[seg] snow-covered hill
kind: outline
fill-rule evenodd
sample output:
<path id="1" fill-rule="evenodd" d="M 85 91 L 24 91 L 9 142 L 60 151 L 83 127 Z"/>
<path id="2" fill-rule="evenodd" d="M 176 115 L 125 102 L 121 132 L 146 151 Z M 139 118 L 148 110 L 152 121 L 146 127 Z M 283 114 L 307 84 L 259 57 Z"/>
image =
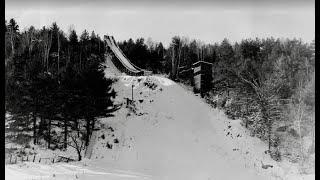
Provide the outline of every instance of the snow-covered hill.
<path id="1" fill-rule="evenodd" d="M 267 150 L 267 146 L 257 138 L 250 137 L 248 132 L 241 126 L 239 120 L 231 120 L 226 117 L 223 112 L 212 108 L 199 97 L 188 91 L 169 79 L 160 76 L 136 77 L 120 75 L 114 87 L 118 95 L 115 101 L 119 103 L 124 103 L 114 116 L 99 121 L 100 130 L 96 132 L 90 142 L 91 151 L 86 156 L 91 158 L 71 164 L 57 163 L 53 165 L 44 165 L 28 163 L 23 166 L 15 165 L 6 166 L 6 179 L 15 179 L 15 177 L 23 177 L 32 179 L 136 179 L 175 180 L 179 179 L 212 180 L 226 180 L 241 179 L 245 180 L 268 179 L 314 179 L 314 175 L 306 177 L 296 175 L 297 170 L 289 163 L 276 163 L 263 151 Z M 132 85 L 134 85 L 133 92 L 134 104 L 132 108 L 126 107 L 126 97 L 131 99 Z M 273 165 L 266 169 L 264 165 Z"/>
<path id="2" fill-rule="evenodd" d="M 100 120 L 104 127 L 97 133 L 90 164 L 97 167 L 104 167 L 107 162 L 114 168 L 134 172 L 138 172 L 149 176 L 153 179 L 278 179 L 291 179 L 297 176 L 293 173 L 297 171 L 291 164 L 279 164 L 272 160 L 265 152 L 267 146 L 257 138 L 250 137 L 248 132 L 241 126 L 239 120 L 229 120 L 222 111 L 210 108 L 203 100 L 167 78 L 157 76 L 143 77 L 134 77 L 122 75 L 114 87 L 118 93 L 117 102 L 125 102 L 124 98 L 132 98 L 132 85 L 134 85 L 133 94 L 135 102 L 135 113 L 128 108 L 123 107 L 115 113 L 115 117 Z M 261 164 L 274 166 L 266 169 Z M 120 142 L 114 144 L 115 139 Z"/>

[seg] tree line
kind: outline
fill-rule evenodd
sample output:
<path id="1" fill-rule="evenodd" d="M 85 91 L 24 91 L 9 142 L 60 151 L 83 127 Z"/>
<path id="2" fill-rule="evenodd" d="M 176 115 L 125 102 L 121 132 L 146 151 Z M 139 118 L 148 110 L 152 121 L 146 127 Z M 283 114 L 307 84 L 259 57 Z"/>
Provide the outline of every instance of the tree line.
<path id="1" fill-rule="evenodd" d="M 213 64 L 212 78 L 213 78 L 211 91 L 207 93 L 206 97 L 213 105 L 223 109 L 230 118 L 235 119 L 241 119 L 244 126 L 250 130 L 251 134 L 260 138 L 268 143 L 268 152 L 274 160 L 279 160 L 285 156 L 300 162 L 307 161 L 310 156 L 314 151 L 315 135 L 314 137 L 315 109 L 315 103 L 314 99 L 315 95 L 315 44 L 313 40 L 310 44 L 298 39 L 276 39 L 272 37 L 264 39 L 245 39 L 240 42 L 236 42 L 232 44 L 225 38 L 221 43 L 209 44 L 202 43 L 195 40 L 191 41 L 186 38 L 177 36 L 173 38 L 167 51 L 171 61 L 170 77 L 175 80 L 181 81 L 188 84 L 193 84 L 192 63 L 199 61 L 205 61 Z M 215 97 L 219 97 L 220 101 Z M 191 71 L 184 71 L 188 69 Z"/>

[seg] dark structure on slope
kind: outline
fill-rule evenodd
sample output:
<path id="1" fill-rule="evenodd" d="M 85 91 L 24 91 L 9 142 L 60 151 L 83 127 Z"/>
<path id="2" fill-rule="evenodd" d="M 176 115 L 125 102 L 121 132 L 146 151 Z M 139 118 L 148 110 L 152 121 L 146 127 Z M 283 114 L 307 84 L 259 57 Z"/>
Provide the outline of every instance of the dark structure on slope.
<path id="1" fill-rule="evenodd" d="M 203 61 L 198 61 L 192 65 L 194 80 L 194 92 L 198 93 L 199 91 L 201 94 L 202 97 L 204 93 L 209 91 L 211 89 L 212 83 L 212 63 L 207 62 Z"/>

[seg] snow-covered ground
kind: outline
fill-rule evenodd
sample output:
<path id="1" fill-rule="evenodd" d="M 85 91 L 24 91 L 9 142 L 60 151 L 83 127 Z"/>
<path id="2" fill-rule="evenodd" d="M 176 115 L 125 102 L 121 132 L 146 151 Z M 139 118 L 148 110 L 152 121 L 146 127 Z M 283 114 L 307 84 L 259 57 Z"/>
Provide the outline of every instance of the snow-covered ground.
<path id="1" fill-rule="evenodd" d="M 222 111 L 214 109 L 204 102 L 201 98 L 186 90 L 174 82 L 164 77 L 155 76 L 145 77 L 136 77 L 121 75 L 117 72 L 113 73 L 120 79 L 113 85 L 118 94 L 115 102 L 126 103 L 125 98 L 131 98 L 132 86 L 134 84 L 133 95 L 135 102 L 134 112 L 123 105 L 119 111 L 115 112 L 115 116 L 100 120 L 101 130 L 97 131 L 90 143 L 93 152 L 88 156 L 92 159 L 85 159 L 81 162 L 67 163 L 57 163 L 50 165 L 31 163 L 25 163 L 21 165 L 6 165 L 6 179 L 126 179 L 138 179 L 175 180 L 179 179 L 212 180 L 225 180 L 242 179 L 247 180 L 266 179 L 315 179 L 314 175 L 304 176 L 297 174 L 296 166 L 287 162 L 276 163 L 263 151 L 267 150 L 267 146 L 257 138 L 251 137 L 247 131 L 240 124 L 239 120 L 229 120 Z M 266 169 L 262 168 L 262 164 L 274 166 Z M 108 66 L 106 75 L 110 75 Z"/>
<path id="2" fill-rule="evenodd" d="M 22 179 L 29 180 L 41 179 L 52 180 L 60 179 L 63 180 L 78 179 L 89 180 L 93 178 L 96 180 L 103 180 L 108 179 L 112 180 L 133 179 L 150 179 L 149 177 L 144 175 L 108 168 L 90 167 L 86 167 L 84 163 L 64 163 L 46 164 L 42 164 L 27 162 L 21 164 L 11 165 L 5 167 L 5 180 L 18 180 Z"/>

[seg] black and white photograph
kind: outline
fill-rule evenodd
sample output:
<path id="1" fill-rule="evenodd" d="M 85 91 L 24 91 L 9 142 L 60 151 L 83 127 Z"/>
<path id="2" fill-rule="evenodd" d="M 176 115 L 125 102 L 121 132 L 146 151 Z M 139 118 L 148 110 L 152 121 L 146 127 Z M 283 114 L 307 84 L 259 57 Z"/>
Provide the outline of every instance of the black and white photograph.
<path id="1" fill-rule="evenodd" d="M 4 175 L 6 180 L 315 180 L 315 0 L 5 0 L 4 56 L 5 60 L 4 85 Z"/>

